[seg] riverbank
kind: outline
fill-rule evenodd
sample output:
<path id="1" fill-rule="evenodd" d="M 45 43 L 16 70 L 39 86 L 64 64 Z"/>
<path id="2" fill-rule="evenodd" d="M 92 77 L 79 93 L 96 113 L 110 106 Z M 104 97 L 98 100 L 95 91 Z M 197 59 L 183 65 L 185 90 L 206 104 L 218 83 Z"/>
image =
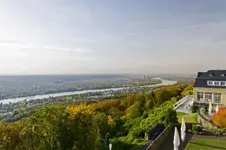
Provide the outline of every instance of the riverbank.
<path id="1" fill-rule="evenodd" d="M 41 95 L 57 93 L 68 92 L 81 91 L 85 90 L 102 89 L 113 88 L 126 87 L 139 86 L 152 85 L 161 83 L 161 80 L 157 79 L 154 79 L 150 77 L 146 78 L 126 77 L 128 76 L 102 75 L 97 76 L 95 75 L 71 75 L 73 76 L 65 75 L 61 75 L 57 76 L 53 75 L 45 76 L 32 76 L 10 76 L 4 77 L 0 76 L 0 100 L 6 99 L 10 99 L 24 97 L 29 97 L 37 95 Z"/>
<path id="2" fill-rule="evenodd" d="M 5 104 L 9 103 L 13 103 L 26 100 L 28 101 L 31 100 L 43 99 L 51 97 L 53 97 L 68 96 L 72 95 L 88 93 L 100 92 L 115 91 L 124 89 L 126 87 L 120 87 L 116 88 L 111 88 L 101 89 L 85 90 L 79 91 L 65 92 L 55 93 L 49 94 L 39 95 L 24 97 L 17 98 L 7 99 L 0 100 L 0 103 Z M 159 79 L 163 82 L 159 84 L 150 85 L 140 86 L 136 86 L 139 87 L 148 87 L 163 86 L 175 84 L 178 83 L 175 81 L 167 80 Z"/>

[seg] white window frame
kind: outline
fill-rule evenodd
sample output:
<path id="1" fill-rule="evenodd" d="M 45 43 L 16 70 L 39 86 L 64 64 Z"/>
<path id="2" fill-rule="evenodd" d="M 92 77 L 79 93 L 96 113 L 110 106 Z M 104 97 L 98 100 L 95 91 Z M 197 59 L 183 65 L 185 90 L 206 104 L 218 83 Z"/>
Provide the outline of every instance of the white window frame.
<path id="1" fill-rule="evenodd" d="M 221 81 L 220 84 L 222 86 L 226 86 L 226 81 Z M 223 83 L 223 84 L 222 85 L 222 83 Z"/>
<path id="2" fill-rule="evenodd" d="M 226 84 L 226 81 L 212 81 L 208 80 L 207 83 L 208 86 L 224 86 L 225 88 Z M 223 83 L 223 84 L 222 85 L 222 83 Z"/>
<path id="3" fill-rule="evenodd" d="M 203 102 L 204 100 L 204 94 L 206 93 L 202 92 L 197 92 L 197 101 Z M 200 98 L 201 97 L 203 98 Z"/>
<path id="4" fill-rule="evenodd" d="M 222 94 L 220 93 L 214 93 L 213 102 L 213 103 L 218 104 L 222 103 L 221 102 Z M 219 98 L 216 103 L 215 99 L 217 95 L 218 97 L 219 95 L 218 99 Z"/>
<path id="5" fill-rule="evenodd" d="M 211 101 L 212 103 L 213 95 L 213 94 L 209 92 L 206 92 L 205 95 L 205 100 L 203 100 L 207 103 L 209 103 Z"/>
<path id="6" fill-rule="evenodd" d="M 207 85 L 212 86 L 214 85 L 214 81 L 207 81 Z"/>
<path id="7" fill-rule="evenodd" d="M 214 84 L 216 86 L 220 86 L 220 81 L 215 81 Z M 218 84 L 217 85 L 217 83 L 218 83 Z"/>

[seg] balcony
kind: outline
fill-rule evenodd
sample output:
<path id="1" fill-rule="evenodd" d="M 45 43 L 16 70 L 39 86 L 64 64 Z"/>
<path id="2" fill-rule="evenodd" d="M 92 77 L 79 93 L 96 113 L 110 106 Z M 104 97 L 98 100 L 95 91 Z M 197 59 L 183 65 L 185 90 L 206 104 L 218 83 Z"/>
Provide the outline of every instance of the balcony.
<path id="1" fill-rule="evenodd" d="M 193 95 L 189 95 L 184 97 L 176 103 L 174 105 L 174 110 L 178 111 L 176 112 L 181 112 L 189 114 L 191 113 L 191 110 L 190 109 L 194 102 L 194 98 Z"/>

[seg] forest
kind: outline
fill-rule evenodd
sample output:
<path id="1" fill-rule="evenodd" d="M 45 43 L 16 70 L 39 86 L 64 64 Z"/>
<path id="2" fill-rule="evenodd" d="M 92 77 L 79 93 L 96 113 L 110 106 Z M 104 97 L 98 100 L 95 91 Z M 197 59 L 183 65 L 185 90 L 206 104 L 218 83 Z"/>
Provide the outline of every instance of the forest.
<path id="1" fill-rule="evenodd" d="M 115 99 L 99 100 L 92 100 L 70 103 L 71 104 L 61 103 L 46 105 L 34 110 L 25 118 L 18 121 L 9 123 L 1 122 L 0 125 L 0 149 L 5 150 L 105 150 L 109 149 L 108 147 L 109 143 L 112 143 L 114 149 L 118 150 L 129 149 L 136 149 L 146 143 L 145 132 L 151 128 L 157 123 L 164 123 L 166 127 L 171 121 L 169 116 L 172 112 L 173 104 L 185 94 L 186 90 L 190 90 L 191 85 L 173 85 L 156 89 L 149 93 L 137 94 L 124 94 Z"/>

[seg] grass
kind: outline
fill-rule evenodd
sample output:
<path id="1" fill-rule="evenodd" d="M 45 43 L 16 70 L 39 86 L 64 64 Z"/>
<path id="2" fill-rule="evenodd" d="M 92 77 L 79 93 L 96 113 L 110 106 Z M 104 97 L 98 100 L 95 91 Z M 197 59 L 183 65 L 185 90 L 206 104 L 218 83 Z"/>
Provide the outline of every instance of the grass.
<path id="1" fill-rule="evenodd" d="M 197 118 L 197 113 L 187 114 L 178 112 L 177 115 L 179 124 L 180 122 L 181 124 L 182 117 L 184 117 L 185 122 L 188 123 L 198 123 Z"/>
<path id="2" fill-rule="evenodd" d="M 226 149 L 226 142 L 225 140 L 209 139 L 201 139 L 197 140 L 193 140 L 189 142 L 186 148 L 186 150 L 219 150 Z"/>

